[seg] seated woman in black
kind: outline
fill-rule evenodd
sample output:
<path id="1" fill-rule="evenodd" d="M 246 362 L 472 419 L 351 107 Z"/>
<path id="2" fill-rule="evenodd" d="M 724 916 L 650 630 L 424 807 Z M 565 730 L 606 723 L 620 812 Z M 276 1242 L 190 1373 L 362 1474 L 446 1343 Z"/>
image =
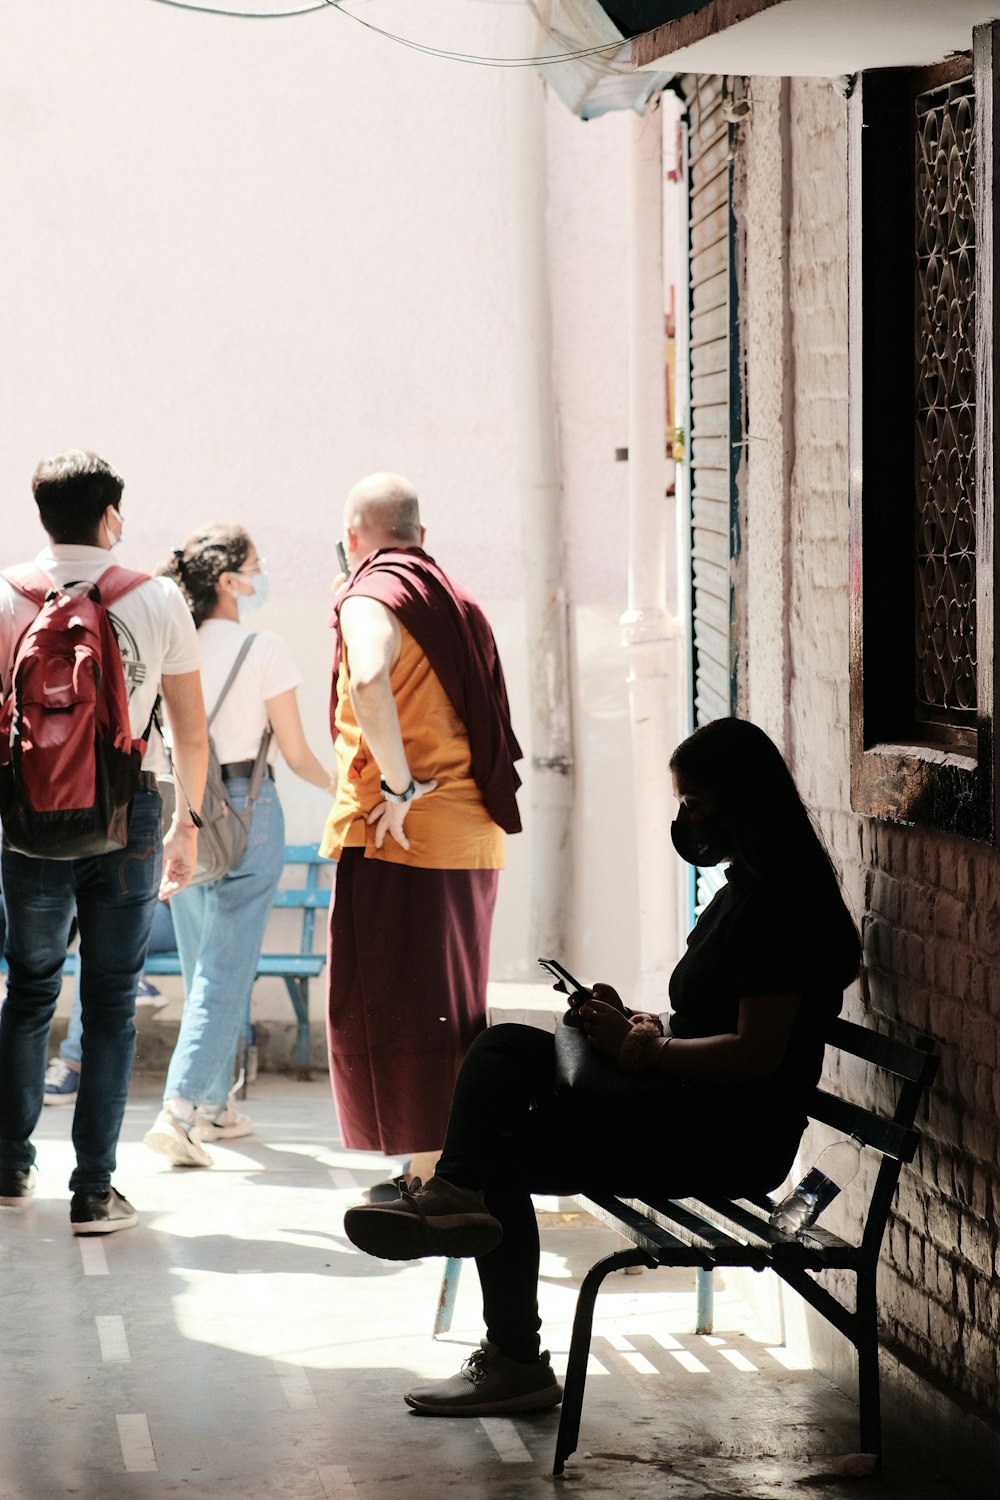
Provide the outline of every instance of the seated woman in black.
<path id="1" fill-rule="evenodd" d="M 702 727 L 678 747 L 670 761 L 679 811 L 670 831 L 681 858 L 703 867 L 727 861 L 726 883 L 703 913 L 670 980 L 671 1026 L 664 1037 L 658 1018 L 629 1013 L 611 987 L 598 984 L 577 1012 L 591 1044 L 626 1068 L 661 1073 L 663 1089 L 606 1099 L 597 1106 L 554 1094 L 554 1037 L 536 1028 L 502 1024 L 479 1035 L 466 1057 L 455 1090 L 445 1145 L 433 1179 L 387 1203 L 351 1208 L 345 1217 L 346 1234 L 362 1250 L 392 1260 L 434 1255 L 476 1256 L 488 1335 L 455 1378 L 406 1395 L 408 1405 L 430 1414 L 474 1416 L 543 1409 L 562 1399 L 547 1353 L 540 1353 L 537 1287 L 539 1244 L 531 1192 L 561 1195 L 602 1188 L 627 1196 L 769 1191 L 785 1180 L 805 1126 L 807 1100 L 821 1073 L 824 1031 L 858 970 L 861 945 L 830 862 L 779 751 L 763 732 L 746 721 L 727 718 Z"/>

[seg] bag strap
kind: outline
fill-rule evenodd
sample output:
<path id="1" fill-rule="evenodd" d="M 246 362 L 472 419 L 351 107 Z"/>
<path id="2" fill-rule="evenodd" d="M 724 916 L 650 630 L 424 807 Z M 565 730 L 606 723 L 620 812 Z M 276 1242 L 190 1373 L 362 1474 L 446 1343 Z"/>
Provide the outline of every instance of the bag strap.
<path id="1" fill-rule="evenodd" d="M 9 585 L 33 603 L 40 609 L 50 592 L 61 588 L 85 587 L 98 589 L 101 604 L 106 608 L 118 601 L 122 596 L 142 583 L 149 581 L 150 575 L 111 565 L 95 580 L 75 580 L 64 586 L 57 585 L 43 570 L 28 564 L 24 569 L 11 569 L 0 575 Z"/>
<path id="2" fill-rule="evenodd" d="M 263 733 L 249 781 L 248 792 L 248 805 L 252 807 L 256 802 L 259 795 L 267 764 L 267 756 L 273 732 L 272 727 L 269 723 Z"/>
<path id="3" fill-rule="evenodd" d="M 105 608 L 109 608 L 131 590 L 150 579 L 148 574 L 130 570 L 112 563 L 95 582 L 100 594 L 100 602 Z"/>
<path id="4" fill-rule="evenodd" d="M 33 604 L 40 610 L 49 592 L 54 586 L 51 579 L 41 570 L 29 564 L 21 568 L 4 571 L 0 577 L 14 589 Z"/>
<path id="5" fill-rule="evenodd" d="M 256 637 L 256 633 L 251 633 L 243 642 L 212 710 L 207 720 L 209 730 L 213 722 L 232 686 Z"/>
<path id="6" fill-rule="evenodd" d="M 273 731 L 269 723 L 262 735 L 249 781 L 247 802 L 250 807 L 254 805 L 259 795 L 267 763 L 267 755 Z M 253 632 L 244 641 L 207 721 L 208 728 L 210 728 L 240 669 L 257 635 Z"/>

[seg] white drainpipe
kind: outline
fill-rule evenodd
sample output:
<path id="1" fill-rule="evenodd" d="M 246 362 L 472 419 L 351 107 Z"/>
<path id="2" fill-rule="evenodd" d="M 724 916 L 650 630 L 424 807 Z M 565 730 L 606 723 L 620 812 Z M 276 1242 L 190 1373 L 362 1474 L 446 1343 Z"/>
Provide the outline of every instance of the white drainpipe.
<path id="1" fill-rule="evenodd" d="M 636 816 L 636 856 L 639 875 L 640 977 L 639 1009 L 665 1011 L 669 974 L 677 959 L 678 862 L 668 834 L 674 806 L 668 760 L 680 738 L 681 624 L 667 607 L 667 569 L 673 566 L 673 511 L 666 498 L 662 147 L 662 114 L 658 106 L 630 120 L 628 298 L 629 372 L 628 541 L 628 607 L 621 619 L 622 642 L 627 651 Z"/>
<path id="2" fill-rule="evenodd" d="M 529 743 L 530 767 L 526 777 L 532 842 L 529 942 L 529 955 L 568 958 L 572 890 L 571 828 L 574 776 L 568 607 L 562 575 L 561 498 L 552 379 L 552 345 L 546 226 L 547 168 L 544 84 L 532 68 L 511 69 L 507 79 L 507 138 L 510 166 L 511 293 L 514 324 L 514 381 L 517 481 L 520 503 L 530 711 Z M 538 31 L 527 9 L 524 55 L 531 55 Z"/>

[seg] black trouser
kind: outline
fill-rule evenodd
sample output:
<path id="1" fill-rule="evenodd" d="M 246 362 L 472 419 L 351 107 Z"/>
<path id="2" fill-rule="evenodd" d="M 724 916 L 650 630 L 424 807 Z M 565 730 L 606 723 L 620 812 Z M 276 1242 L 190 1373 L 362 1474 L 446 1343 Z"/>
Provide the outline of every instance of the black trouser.
<path id="1" fill-rule="evenodd" d="M 504 1227 L 500 1247 L 477 1261 L 488 1338 L 508 1357 L 529 1362 L 537 1358 L 540 1346 L 537 1295 L 539 1240 L 531 1193 L 566 1195 L 603 1188 L 634 1197 L 654 1191 L 661 1195 L 680 1196 L 693 1191 L 692 1179 L 706 1186 L 706 1175 L 719 1165 L 718 1152 L 692 1114 L 692 1097 L 684 1089 L 665 1087 L 663 1102 L 643 1096 L 624 1108 L 609 1098 L 587 1105 L 555 1098 L 553 1093 L 554 1043 L 552 1035 L 533 1027 L 505 1023 L 477 1036 L 466 1056 L 455 1089 L 447 1134 L 436 1174 L 455 1185 L 484 1190 L 488 1208 Z"/>

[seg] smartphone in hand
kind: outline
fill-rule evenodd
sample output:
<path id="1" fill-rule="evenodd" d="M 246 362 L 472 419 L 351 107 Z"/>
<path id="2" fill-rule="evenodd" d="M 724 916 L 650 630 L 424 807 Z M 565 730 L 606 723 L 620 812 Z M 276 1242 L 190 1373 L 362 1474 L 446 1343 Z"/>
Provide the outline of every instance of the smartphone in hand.
<path id="1" fill-rule="evenodd" d="M 587 1000 L 593 998 L 591 990 L 586 987 L 556 960 L 539 958 L 537 963 L 556 980 L 556 987 L 567 995 L 570 1008 L 570 1018 L 574 1018 L 578 1007 Z"/>
<path id="2" fill-rule="evenodd" d="M 350 570 L 346 553 L 342 540 L 337 540 L 335 545 L 338 563 L 341 573 L 349 575 Z"/>

